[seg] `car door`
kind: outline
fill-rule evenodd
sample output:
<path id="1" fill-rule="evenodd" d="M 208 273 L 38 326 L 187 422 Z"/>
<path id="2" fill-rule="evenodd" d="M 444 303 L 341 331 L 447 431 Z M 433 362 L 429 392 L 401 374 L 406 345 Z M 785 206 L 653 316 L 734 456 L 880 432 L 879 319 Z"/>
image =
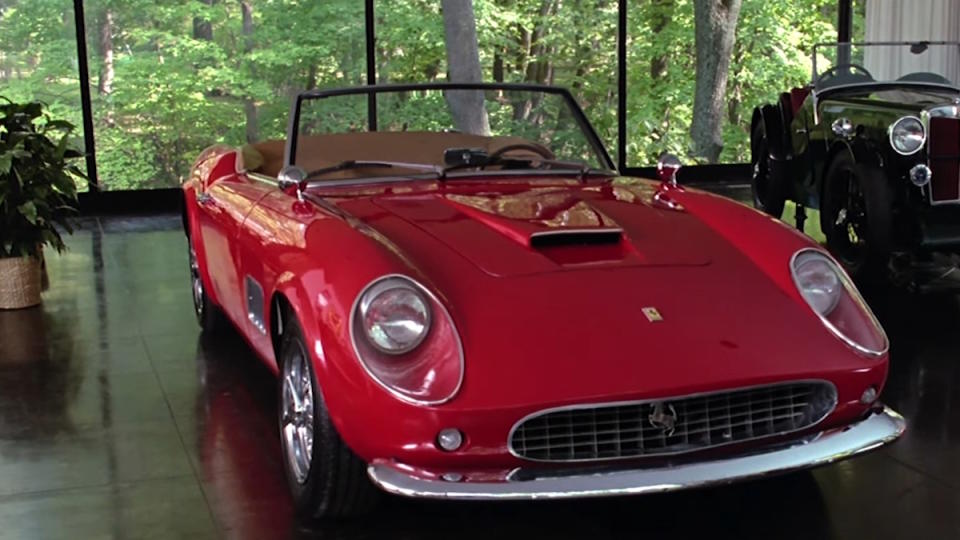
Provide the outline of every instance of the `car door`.
<path id="1" fill-rule="evenodd" d="M 240 261 L 237 240 L 245 219 L 258 200 L 266 194 L 265 187 L 249 181 L 246 176 L 233 173 L 209 182 L 198 195 L 197 202 L 201 208 L 199 224 L 205 252 L 208 271 L 214 290 L 216 300 L 224 312 L 238 327 L 242 327 L 245 318 L 244 291 L 239 272 Z"/>

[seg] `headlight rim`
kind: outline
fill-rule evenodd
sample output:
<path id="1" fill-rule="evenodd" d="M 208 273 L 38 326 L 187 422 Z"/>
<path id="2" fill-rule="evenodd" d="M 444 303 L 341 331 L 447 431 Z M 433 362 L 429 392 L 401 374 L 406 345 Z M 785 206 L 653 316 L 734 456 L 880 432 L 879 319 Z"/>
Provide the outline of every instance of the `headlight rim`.
<path id="1" fill-rule="evenodd" d="M 361 318 L 361 325 L 365 327 L 362 322 L 370 305 L 377 296 L 395 288 L 404 288 L 413 292 L 419 297 L 425 308 L 426 317 L 425 329 L 414 342 L 402 348 L 393 350 L 383 347 L 365 331 L 363 336 L 369 344 L 381 353 L 392 356 L 401 356 L 414 350 L 423 342 L 431 331 L 433 315 L 431 307 L 432 299 L 425 295 L 422 289 L 407 279 L 385 278 L 376 280 L 363 289 L 357 299 L 358 305 L 356 315 Z M 401 286 L 392 286 L 392 282 L 400 282 Z M 378 287 L 384 290 L 377 291 Z"/>
<path id="2" fill-rule="evenodd" d="M 888 128 L 888 137 L 891 148 L 900 155 L 905 156 L 910 156 L 919 152 L 925 145 L 927 138 L 927 129 L 922 119 L 913 115 L 906 115 L 900 117 L 891 124 Z M 898 125 L 909 120 L 915 120 L 919 125 L 922 132 L 922 138 L 916 149 L 909 151 L 904 151 L 897 147 L 894 141 L 894 135 Z"/>
<path id="3" fill-rule="evenodd" d="M 379 386 L 385 390 L 392 396 L 406 403 L 419 406 L 434 406 L 444 404 L 455 398 L 462 388 L 465 376 L 464 348 L 459 331 L 449 311 L 443 302 L 431 291 L 417 280 L 407 275 L 396 273 L 390 273 L 375 278 L 365 285 L 357 295 L 349 312 L 348 331 L 354 354 L 365 373 Z M 434 400 L 420 399 L 407 394 L 381 379 L 368 364 L 358 345 L 354 322 L 359 314 L 359 305 L 365 293 L 373 286 L 382 281 L 393 278 L 402 279 L 412 286 L 427 299 L 429 303 L 439 308 L 437 314 L 431 313 L 431 325 L 438 315 L 444 316 L 451 329 L 456 348 L 459 374 L 455 387 L 447 396 Z M 403 354 L 396 357 L 401 362 Z M 429 331 L 423 335 L 429 335 Z"/>
<path id="4" fill-rule="evenodd" d="M 847 346 L 862 356 L 877 360 L 889 352 L 890 342 L 885 330 L 860 294 L 853 281 L 839 263 L 835 261 L 833 257 L 821 249 L 810 247 L 805 247 L 796 251 L 791 257 L 789 263 L 789 270 L 795 287 L 803 302 L 808 308 L 832 334 Z M 850 295 L 868 321 L 878 332 L 882 338 L 884 348 L 877 350 L 868 348 L 849 337 L 828 319 L 828 315 L 822 315 L 809 303 L 800 290 L 796 269 L 796 260 L 807 252 L 823 258 L 828 265 L 837 275 L 845 292 Z"/>

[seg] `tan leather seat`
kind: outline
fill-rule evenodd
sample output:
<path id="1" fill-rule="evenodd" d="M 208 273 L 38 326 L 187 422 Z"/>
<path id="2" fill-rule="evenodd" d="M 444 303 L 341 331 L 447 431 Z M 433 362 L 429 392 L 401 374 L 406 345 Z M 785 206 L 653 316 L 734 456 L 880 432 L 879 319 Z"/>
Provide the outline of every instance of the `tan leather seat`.
<path id="1" fill-rule="evenodd" d="M 353 132 L 305 136 L 299 139 L 295 163 L 309 172 L 334 165 L 345 160 L 387 161 L 444 165 L 443 158 L 444 151 L 450 148 L 481 148 L 490 153 L 509 145 L 526 144 L 541 148 L 550 156 L 549 150 L 541 144 L 518 137 L 493 137 L 456 133 L 430 132 Z M 244 163 L 247 170 L 275 177 L 283 166 L 285 141 L 271 140 L 246 145 L 242 148 Z M 361 174 L 382 174 L 365 168 Z M 531 151 L 517 150 L 518 154 L 535 154 Z M 339 173 L 329 178 L 344 178 Z M 354 171 L 349 176 L 356 176 L 358 171 Z"/>

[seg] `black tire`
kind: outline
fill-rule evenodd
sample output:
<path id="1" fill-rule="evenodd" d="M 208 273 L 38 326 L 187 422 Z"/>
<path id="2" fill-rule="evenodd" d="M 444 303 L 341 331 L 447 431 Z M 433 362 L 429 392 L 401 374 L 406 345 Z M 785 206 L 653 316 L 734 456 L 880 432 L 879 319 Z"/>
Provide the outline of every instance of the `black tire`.
<path id="1" fill-rule="evenodd" d="M 317 380 L 313 364 L 307 351 L 298 321 L 290 314 L 285 314 L 279 359 L 280 376 L 278 380 L 278 421 L 284 470 L 297 515 L 302 518 L 316 519 L 356 517 L 372 511 L 379 499 L 380 493 L 369 480 L 366 471 L 367 465 L 347 447 L 340 437 L 330 419 Z M 299 400 L 304 403 L 303 411 L 298 412 L 288 398 L 288 391 L 295 391 L 293 384 L 286 382 L 288 378 L 297 379 L 293 372 L 300 374 L 300 385 L 309 383 L 309 397 Z M 300 429 L 306 429 L 309 424 L 311 442 L 307 452 L 298 451 L 297 442 L 291 442 Z M 309 456 L 306 469 L 298 468 L 296 456 Z M 294 365 L 300 365 L 300 370 L 293 370 Z M 308 405 L 310 418 L 306 418 Z M 307 373 L 301 371 L 305 366 Z"/>
<path id="2" fill-rule="evenodd" d="M 212 301 L 206 292 L 200 272 L 195 251 L 188 238 L 189 252 L 189 260 L 193 301 L 195 314 L 199 325 L 204 334 L 216 334 L 222 331 L 226 326 L 226 320 L 221 310 Z"/>
<path id="3" fill-rule="evenodd" d="M 855 279 L 870 279 L 883 277 L 891 254 L 893 192 L 882 169 L 869 165 L 855 163 L 851 156 L 845 152 L 836 156 L 830 164 L 824 178 L 821 201 L 821 228 L 826 236 L 828 248 Z"/>
<path id="4" fill-rule="evenodd" d="M 752 169 L 751 188 L 754 206 L 758 209 L 776 218 L 780 218 L 784 209 L 786 198 L 785 190 L 783 184 L 783 179 L 775 177 L 771 164 L 770 144 L 763 121 L 761 120 L 754 125 L 751 135 L 751 159 Z"/>

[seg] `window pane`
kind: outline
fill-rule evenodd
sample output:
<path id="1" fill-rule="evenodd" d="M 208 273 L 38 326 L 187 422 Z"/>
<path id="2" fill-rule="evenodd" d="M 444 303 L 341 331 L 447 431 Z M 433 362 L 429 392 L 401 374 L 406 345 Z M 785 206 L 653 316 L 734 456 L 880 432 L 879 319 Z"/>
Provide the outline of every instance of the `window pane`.
<path id="1" fill-rule="evenodd" d="M 7 0 L 0 3 L 0 95 L 16 102 L 38 100 L 46 103 L 52 117 L 69 121 L 75 125 L 74 146 L 83 151 L 82 112 L 78 74 L 76 35 L 72 0 Z M 87 182 L 80 180 L 77 186 L 83 191 L 87 190 Z M 85 162 L 81 158 L 75 164 L 85 171 Z"/>
<path id="2" fill-rule="evenodd" d="M 708 162 L 706 157 L 696 155 L 691 135 L 697 79 L 696 56 L 693 0 L 628 0 L 627 164 L 636 168 L 654 164 L 662 151 L 680 155 L 685 161 Z M 776 103 L 780 93 L 811 83 L 811 49 L 815 43 L 836 40 L 837 0 L 793 0 L 778 2 L 763 0 L 743 0 L 732 47 L 727 81 L 720 94 L 719 122 L 722 138 L 718 163 L 742 163 L 750 161 L 749 132 L 753 108 L 766 103 Z"/>
<path id="3" fill-rule="evenodd" d="M 292 96 L 309 88 L 361 84 L 365 73 L 363 3 L 352 0 L 325 0 L 321 2 L 232 0 L 172 0 L 159 3 L 145 0 L 86 0 L 85 9 L 99 176 L 103 189 L 139 189 L 177 186 L 187 175 L 194 159 L 205 147 L 218 143 L 237 145 L 252 141 L 284 138 Z"/>
<path id="4" fill-rule="evenodd" d="M 478 49 L 483 81 L 556 85 L 570 89 L 610 152 L 615 148 L 616 134 L 617 79 L 616 72 L 617 0 L 581 0 L 566 2 L 547 0 L 505 2 L 493 0 L 472 0 L 477 28 Z M 377 57 L 377 75 L 379 83 L 447 81 L 448 68 L 443 16 L 440 2 L 436 0 L 408 0 L 400 3 L 379 0 L 376 7 Z"/>

